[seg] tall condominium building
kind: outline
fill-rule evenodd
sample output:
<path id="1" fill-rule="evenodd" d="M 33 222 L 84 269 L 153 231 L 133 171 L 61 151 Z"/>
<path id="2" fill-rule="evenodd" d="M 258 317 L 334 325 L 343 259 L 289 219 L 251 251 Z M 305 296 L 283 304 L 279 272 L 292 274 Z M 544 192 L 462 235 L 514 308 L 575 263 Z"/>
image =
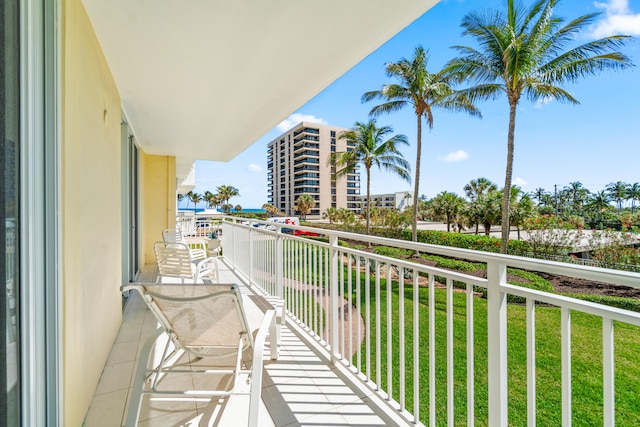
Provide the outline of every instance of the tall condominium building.
<path id="1" fill-rule="evenodd" d="M 351 150 L 346 141 L 339 139 L 338 135 L 347 129 L 317 123 L 301 122 L 268 144 L 268 174 L 269 202 L 287 215 L 299 215 L 295 208 L 297 197 L 306 193 L 315 199 L 316 205 L 307 216 L 308 219 L 319 219 L 328 208 L 346 208 L 357 212 L 360 208 L 360 178 L 358 170 L 335 181 L 331 178 L 335 171 L 328 163 L 329 153 Z"/>

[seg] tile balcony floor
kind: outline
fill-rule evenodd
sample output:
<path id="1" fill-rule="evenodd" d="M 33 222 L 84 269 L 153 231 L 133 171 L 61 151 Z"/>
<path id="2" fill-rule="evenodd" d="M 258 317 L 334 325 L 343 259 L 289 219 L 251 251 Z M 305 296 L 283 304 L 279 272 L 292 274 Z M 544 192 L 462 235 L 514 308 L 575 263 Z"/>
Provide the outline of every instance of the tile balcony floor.
<path id="1" fill-rule="evenodd" d="M 282 327 L 280 357 L 276 360 L 270 360 L 268 341 L 265 347 L 260 426 L 374 426 L 409 425 L 397 412 L 341 365 L 335 366 L 331 364 L 327 353 L 291 319 L 287 317 L 287 324 Z M 132 292 L 123 314 L 123 322 L 106 364 L 84 423 L 84 427 L 109 427 L 125 425 L 138 355 L 145 340 L 157 327 L 155 319 L 137 293 Z M 147 426 L 245 426 L 248 409 L 248 397 L 235 396 L 221 402 L 205 399 L 161 401 L 151 403 L 147 400 L 143 401 L 138 425 Z M 221 263 L 221 282 L 243 284 L 242 280 L 233 273 L 225 264 Z M 153 268 L 145 270 L 140 280 L 153 282 Z M 243 286 L 243 294 L 252 292 L 248 287 Z"/>

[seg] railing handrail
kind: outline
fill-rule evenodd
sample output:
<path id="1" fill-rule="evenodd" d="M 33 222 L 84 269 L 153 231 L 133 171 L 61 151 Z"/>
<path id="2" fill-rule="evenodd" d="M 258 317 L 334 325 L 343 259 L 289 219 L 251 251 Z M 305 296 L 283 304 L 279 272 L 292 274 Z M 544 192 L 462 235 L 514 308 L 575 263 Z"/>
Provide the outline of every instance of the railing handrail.
<path id="1" fill-rule="evenodd" d="M 568 276 L 572 276 L 583 279 L 615 284 L 640 289 L 640 273 L 590 266 L 571 264 L 557 261 L 529 258 L 520 256 L 492 253 L 460 248 L 415 242 L 376 236 L 368 236 L 360 234 L 305 226 L 297 226 L 289 224 L 281 224 L 253 219 L 240 218 L 231 216 L 224 216 L 224 220 L 232 220 L 236 222 L 243 221 L 274 226 L 278 229 L 286 228 L 310 231 L 329 236 L 336 236 L 340 238 L 401 248 L 421 252 L 425 252 L 447 256 L 452 258 L 463 259 L 486 263 L 498 263 L 521 269 Z"/>

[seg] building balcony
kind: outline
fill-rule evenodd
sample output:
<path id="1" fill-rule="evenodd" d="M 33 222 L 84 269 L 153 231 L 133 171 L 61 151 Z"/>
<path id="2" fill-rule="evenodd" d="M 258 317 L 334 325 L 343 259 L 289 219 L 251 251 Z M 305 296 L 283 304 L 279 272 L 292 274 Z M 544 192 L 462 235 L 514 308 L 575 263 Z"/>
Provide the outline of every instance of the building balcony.
<path id="1" fill-rule="evenodd" d="M 259 425 L 271 426 L 306 425 L 526 425 L 569 425 L 583 421 L 576 419 L 576 405 L 593 409 L 592 420 L 607 426 L 638 419 L 637 408 L 636 378 L 630 378 L 623 367 L 638 363 L 633 337 L 640 333 L 640 313 L 522 287 L 507 273 L 510 267 L 640 289 L 640 274 L 606 269 L 287 225 L 285 227 L 325 234 L 329 241 L 311 240 L 258 227 L 267 223 L 228 217 L 222 222 L 223 248 L 221 281 L 243 284 L 246 291 L 284 298 L 287 314 L 279 360 L 271 361 L 266 354 Z M 98 419 L 105 425 L 123 425 L 134 362 L 141 340 L 155 328 L 155 323 L 137 300 L 131 299 L 126 306 L 123 323 L 85 423 Z M 146 425 L 206 423 L 218 418 L 218 425 L 238 425 L 246 412 L 245 402 L 231 399 L 225 402 L 211 401 L 183 402 L 159 401 L 142 408 Z M 486 264 L 487 277 L 479 277 L 340 245 L 344 239 Z"/>

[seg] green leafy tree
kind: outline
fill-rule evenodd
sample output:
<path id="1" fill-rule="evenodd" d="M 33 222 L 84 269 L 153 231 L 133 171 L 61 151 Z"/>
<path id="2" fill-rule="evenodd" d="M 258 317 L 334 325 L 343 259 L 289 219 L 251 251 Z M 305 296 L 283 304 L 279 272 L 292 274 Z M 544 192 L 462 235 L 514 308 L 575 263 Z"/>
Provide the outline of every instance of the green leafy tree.
<path id="1" fill-rule="evenodd" d="M 186 208 L 188 211 L 188 207 L 189 201 L 193 200 L 192 199 L 192 196 L 195 194 L 191 190 L 185 194 L 185 196 L 187 200 Z"/>
<path id="2" fill-rule="evenodd" d="M 586 207 L 590 213 L 595 215 L 596 220 L 602 219 L 602 214 L 609 210 L 610 206 L 610 200 L 608 194 L 603 190 L 593 194 L 588 202 L 587 201 Z"/>
<path id="3" fill-rule="evenodd" d="M 479 234 L 479 224 L 477 212 L 473 205 L 476 203 L 478 197 L 489 192 L 495 191 L 498 188 L 495 183 L 484 177 L 479 178 L 471 181 L 463 187 L 466 195 L 471 201 L 468 217 L 470 220 L 470 225 L 475 226 L 475 234 Z"/>
<path id="4" fill-rule="evenodd" d="M 480 222 L 484 228 L 485 235 L 490 236 L 491 226 L 500 222 L 501 214 L 501 194 L 499 190 L 495 190 L 481 195 L 477 198 L 476 203 L 477 214 Z"/>
<path id="5" fill-rule="evenodd" d="M 306 214 L 307 216 L 315 206 L 316 202 L 311 195 L 304 193 L 299 196 L 296 201 L 296 205 L 295 210 L 298 211 L 303 218 L 306 218 Z"/>
<path id="6" fill-rule="evenodd" d="M 626 200 L 630 200 L 631 202 L 631 213 L 634 214 L 635 204 L 636 201 L 640 201 L 640 183 L 636 182 L 637 183 L 630 184 L 627 186 L 626 193 Z"/>
<path id="7" fill-rule="evenodd" d="M 338 217 L 338 212 L 337 208 L 331 207 L 330 207 L 325 210 L 322 215 L 323 219 L 328 219 L 330 224 L 332 224 L 337 221 Z"/>
<path id="8" fill-rule="evenodd" d="M 550 195 L 544 188 L 537 188 L 533 191 L 532 195 L 537 201 L 538 205 L 543 205 L 546 197 Z"/>
<path id="9" fill-rule="evenodd" d="M 190 200 L 194 203 L 194 211 L 197 207 L 197 205 L 201 200 L 202 202 L 202 195 L 198 193 L 191 193 L 190 197 L 189 195 Z"/>
<path id="10" fill-rule="evenodd" d="M 280 213 L 279 209 L 272 205 L 273 204 L 266 203 L 262 205 L 262 209 L 264 209 L 268 217 L 275 216 L 281 216 Z"/>
<path id="11" fill-rule="evenodd" d="M 435 214 L 444 219 L 447 225 L 447 230 L 449 233 L 451 224 L 457 222 L 458 218 L 462 211 L 465 205 L 465 200 L 456 194 L 450 192 L 444 191 L 437 195 L 433 200 L 433 207 Z"/>
<path id="12" fill-rule="evenodd" d="M 339 133 L 339 139 L 346 141 L 351 150 L 340 152 L 334 152 L 329 155 L 328 164 L 336 166 L 335 179 L 342 177 L 349 173 L 353 173 L 358 165 L 363 165 L 366 175 L 366 234 L 370 235 L 370 224 L 371 190 L 370 186 L 371 176 L 371 170 L 374 166 L 381 170 L 393 173 L 405 180 L 410 182 L 410 165 L 403 157 L 399 150 L 400 145 L 409 145 L 406 136 L 401 134 L 390 136 L 393 131 L 392 127 L 386 126 L 378 127 L 373 119 L 366 123 L 356 122 L 353 129 Z"/>
<path id="13" fill-rule="evenodd" d="M 610 200 L 615 202 L 618 208 L 619 213 L 622 209 L 622 205 L 623 201 L 627 199 L 627 184 L 618 180 L 617 182 L 608 184 L 605 188 Z"/>
<path id="14" fill-rule="evenodd" d="M 240 205 L 236 205 L 234 208 L 235 211 L 237 212 L 241 212 L 242 210 L 242 206 Z"/>
<path id="15" fill-rule="evenodd" d="M 573 44 L 576 34 L 593 22 L 597 14 L 583 15 L 565 24 L 563 19 L 554 16 L 554 10 L 560 0 L 538 0 L 526 10 L 520 2 L 508 0 L 506 11 L 493 11 L 473 12 L 466 15 L 462 20 L 463 35 L 473 37 L 479 45 L 478 49 L 465 46 L 454 46 L 460 56 L 450 61 L 446 68 L 451 72 L 463 76 L 475 85 L 460 92 L 473 102 L 497 98 L 502 95 L 506 96 L 509 106 L 509 122 L 507 138 L 507 161 L 502 206 L 502 232 L 501 253 L 508 253 L 510 192 L 512 180 L 516 114 L 522 95 L 533 101 L 548 99 L 578 104 L 577 100 L 561 86 L 608 69 L 623 69 L 632 66 L 630 58 L 615 50 L 622 46 L 630 37 L 616 35 L 592 41 L 567 49 L 566 47 Z"/>
<path id="16" fill-rule="evenodd" d="M 434 124 L 433 109 L 440 109 L 451 111 L 463 111 L 475 116 L 480 116 L 479 111 L 463 96 L 454 97 L 454 91 L 451 85 L 454 80 L 454 76 L 446 72 L 429 73 L 428 68 L 428 52 L 421 46 L 417 46 L 411 59 L 403 58 L 396 62 L 384 64 L 388 77 L 395 79 L 398 83 L 386 84 L 379 90 L 367 92 L 362 97 L 363 103 L 380 99 L 383 103 L 374 107 L 371 111 L 372 116 L 398 111 L 407 107 L 412 108 L 417 120 L 416 158 L 413 199 L 418 201 L 420 179 L 422 147 L 422 124 L 424 119 L 430 130 Z M 417 242 L 417 218 L 418 204 L 414 202 L 412 218 L 412 240 Z"/>
<path id="17" fill-rule="evenodd" d="M 584 188 L 583 184 L 578 181 L 572 182 L 563 189 L 568 192 L 570 199 L 571 206 L 573 213 L 582 213 L 584 203 L 588 198 L 589 194 L 589 190 Z"/>
<path id="18" fill-rule="evenodd" d="M 223 185 L 216 188 L 219 197 L 221 202 L 224 202 L 225 205 L 228 205 L 231 197 L 240 196 L 239 190 L 233 186 L 227 185 Z"/>

